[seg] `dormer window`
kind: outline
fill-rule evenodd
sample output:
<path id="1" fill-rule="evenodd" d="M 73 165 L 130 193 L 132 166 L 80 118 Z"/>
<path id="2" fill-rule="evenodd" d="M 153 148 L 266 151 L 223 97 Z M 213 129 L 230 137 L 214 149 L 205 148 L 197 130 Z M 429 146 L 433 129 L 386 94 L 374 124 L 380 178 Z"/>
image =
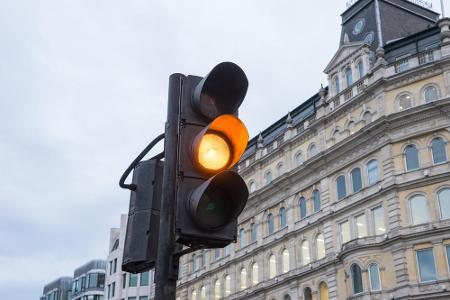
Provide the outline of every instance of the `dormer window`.
<path id="1" fill-rule="evenodd" d="M 345 69 L 345 73 L 346 79 L 347 87 L 350 87 L 352 85 L 353 81 L 352 75 L 352 71 L 350 67 L 348 67 Z"/>

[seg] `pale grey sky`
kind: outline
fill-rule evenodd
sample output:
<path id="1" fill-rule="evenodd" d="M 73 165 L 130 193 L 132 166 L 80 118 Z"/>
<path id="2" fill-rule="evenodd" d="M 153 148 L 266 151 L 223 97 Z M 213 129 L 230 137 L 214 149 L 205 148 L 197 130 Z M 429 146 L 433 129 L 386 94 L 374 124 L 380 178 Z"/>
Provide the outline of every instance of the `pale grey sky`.
<path id="1" fill-rule="evenodd" d="M 250 86 L 240 114 L 253 136 L 317 92 L 322 82 L 326 86 L 326 78 L 322 71 L 337 49 L 340 31 L 340 14 L 345 10 L 345 0 L 288 1 L 252 0 L 204 1 L 93 0 L 0 0 L 0 165 L 2 171 L 0 189 L 0 293 L 4 299 L 38 299 L 45 284 L 60 276 L 73 275 L 73 270 L 90 259 L 107 257 L 109 229 L 118 226 L 120 214 L 127 213 L 129 194 L 117 186 L 118 179 L 129 163 L 152 138 L 164 130 L 168 75 L 174 72 L 204 76 L 216 63 L 232 60 L 243 68 L 249 78 Z M 434 8 L 439 9 L 438 0 Z"/>

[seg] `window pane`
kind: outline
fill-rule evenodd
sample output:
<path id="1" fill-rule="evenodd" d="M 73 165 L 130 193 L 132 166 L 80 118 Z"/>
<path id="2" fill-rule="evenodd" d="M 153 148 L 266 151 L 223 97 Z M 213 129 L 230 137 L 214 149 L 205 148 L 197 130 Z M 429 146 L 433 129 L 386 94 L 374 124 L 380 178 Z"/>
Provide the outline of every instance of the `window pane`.
<path id="1" fill-rule="evenodd" d="M 329 300 L 329 296 L 327 284 L 324 282 L 322 282 L 319 287 L 320 293 L 320 300 Z"/>
<path id="2" fill-rule="evenodd" d="M 280 208 L 279 214 L 280 220 L 279 218 L 280 223 L 279 226 L 280 224 L 280 229 L 286 227 L 286 211 L 284 207 Z"/>
<path id="3" fill-rule="evenodd" d="M 310 255 L 309 242 L 305 240 L 305 241 L 302 242 L 302 259 L 303 265 L 309 264 L 311 260 L 310 257 Z"/>
<path id="4" fill-rule="evenodd" d="M 194 289 L 191 294 L 191 298 L 192 300 L 196 300 L 197 298 L 197 293 Z"/>
<path id="5" fill-rule="evenodd" d="M 366 125 L 372 122 L 372 116 L 370 112 L 365 112 L 363 116 L 363 121 L 364 119 L 365 125 Z"/>
<path id="6" fill-rule="evenodd" d="M 317 259 L 320 259 L 324 257 L 325 255 L 325 249 L 324 238 L 322 234 L 319 234 L 316 239 L 317 257 Z"/>
<path id="7" fill-rule="evenodd" d="M 405 152 L 406 168 L 407 170 L 411 170 L 418 169 L 419 167 L 418 149 L 417 148 L 415 145 L 409 145 L 405 148 Z"/>
<path id="8" fill-rule="evenodd" d="M 363 214 L 356 217 L 355 218 L 355 223 L 356 227 L 357 237 L 360 238 L 367 236 L 367 232 L 366 219 L 365 214 Z"/>
<path id="9" fill-rule="evenodd" d="M 446 249 L 447 259 L 449 270 L 450 268 L 450 246 L 446 246 Z"/>
<path id="10" fill-rule="evenodd" d="M 412 97 L 408 94 L 404 94 L 400 96 L 398 102 L 399 100 L 399 109 L 402 110 L 407 109 L 412 107 Z"/>
<path id="11" fill-rule="evenodd" d="M 316 144 L 312 144 L 309 149 L 309 157 L 311 157 L 317 154 L 317 147 L 314 145 Z"/>
<path id="12" fill-rule="evenodd" d="M 206 300 L 206 287 L 202 286 L 200 290 L 200 300 Z"/>
<path id="13" fill-rule="evenodd" d="M 303 156 L 301 152 L 296 154 L 296 160 L 295 158 L 297 166 L 301 165 L 302 163 L 303 165 Z"/>
<path id="14" fill-rule="evenodd" d="M 220 281 L 218 280 L 216 280 L 215 285 L 215 298 L 216 300 L 220 299 L 221 292 Z"/>
<path id="15" fill-rule="evenodd" d="M 371 160 L 367 165 L 368 173 L 368 181 L 369 185 L 372 184 L 376 183 L 379 179 L 378 164 L 379 163 L 375 160 Z"/>
<path id="16" fill-rule="evenodd" d="M 146 272 L 141 273 L 140 281 L 140 285 L 143 286 L 148 286 L 149 284 L 149 273 L 148 271 Z"/>
<path id="17" fill-rule="evenodd" d="M 450 217 L 450 189 L 446 188 L 446 189 L 441 190 L 438 194 L 440 211 L 441 217 L 443 219 L 449 219 Z"/>
<path id="18" fill-rule="evenodd" d="M 428 211 L 426 199 L 424 196 L 420 195 L 416 195 L 411 198 L 410 201 L 411 212 L 412 224 L 420 224 L 428 222 Z"/>
<path id="19" fill-rule="evenodd" d="M 275 255 L 271 255 L 269 259 L 269 278 L 274 278 L 276 275 L 276 260 Z"/>
<path id="20" fill-rule="evenodd" d="M 427 281 L 436 280 L 436 271 L 433 252 L 432 249 L 424 249 L 426 250 L 421 250 L 417 251 L 417 259 L 419 267 L 420 280 L 423 282 L 423 281 Z"/>
<path id="21" fill-rule="evenodd" d="M 372 211 L 372 216 L 374 224 L 374 229 L 375 235 L 380 235 L 385 234 L 385 228 L 384 215 L 384 211 L 382 206 L 375 208 Z"/>
<path id="22" fill-rule="evenodd" d="M 148 300 L 148 296 L 141 296 L 140 295 L 139 300 Z"/>
<path id="23" fill-rule="evenodd" d="M 351 171 L 352 182 L 353 192 L 358 192 L 360 189 L 361 191 L 362 185 L 361 172 L 360 168 L 356 168 Z"/>
<path id="24" fill-rule="evenodd" d="M 256 241 L 256 224 L 253 223 L 251 226 L 251 238 L 252 242 Z"/>
<path id="25" fill-rule="evenodd" d="M 439 99 L 437 88 L 433 86 L 429 86 L 431 87 L 427 87 L 424 92 L 425 101 L 428 102 L 434 101 Z"/>
<path id="26" fill-rule="evenodd" d="M 307 213 L 306 208 L 306 202 L 305 198 L 301 197 L 299 200 L 300 217 L 300 219 L 304 219 L 305 218 Z"/>
<path id="27" fill-rule="evenodd" d="M 136 287 L 137 285 L 137 274 L 130 273 L 129 276 L 129 286 L 132 287 Z"/>
<path id="28" fill-rule="evenodd" d="M 191 266 L 191 270 L 193 273 L 196 269 L 196 255 L 194 254 L 192 255 Z"/>
<path id="29" fill-rule="evenodd" d="M 447 161 L 446 151 L 445 147 L 445 143 L 442 138 L 434 138 L 432 142 L 432 151 L 433 161 L 435 164 Z"/>
<path id="30" fill-rule="evenodd" d="M 231 293 L 231 278 L 228 274 L 225 278 L 225 290 L 224 292 L 225 296 L 229 296 Z"/>
<path id="31" fill-rule="evenodd" d="M 126 288 L 126 273 L 123 273 L 122 276 L 122 287 L 123 289 Z"/>
<path id="32" fill-rule="evenodd" d="M 337 75 L 334 80 L 334 85 L 336 93 L 336 94 L 340 93 L 340 87 L 339 78 Z"/>
<path id="33" fill-rule="evenodd" d="M 98 275 L 97 273 L 93 273 L 89 274 L 89 286 L 90 288 L 94 287 L 97 287 Z M 78 287 L 77 290 L 79 290 Z"/>
<path id="34" fill-rule="evenodd" d="M 270 183 L 272 180 L 272 172 L 270 171 L 268 171 L 265 176 L 265 178 L 266 184 Z"/>
<path id="35" fill-rule="evenodd" d="M 307 300 L 312 300 L 312 292 L 310 288 L 306 288 L 304 291 L 304 299 Z"/>
<path id="36" fill-rule="evenodd" d="M 274 218 L 272 214 L 269 214 L 268 217 L 268 230 L 269 234 L 272 234 L 274 231 Z"/>
<path id="37" fill-rule="evenodd" d="M 245 231 L 242 227 L 239 231 L 239 241 L 241 249 L 243 247 L 245 247 Z"/>
<path id="38" fill-rule="evenodd" d="M 353 82 L 352 75 L 352 71 L 350 67 L 348 68 L 347 68 L 345 72 L 346 72 L 346 79 L 347 87 L 351 86 Z"/>
<path id="39" fill-rule="evenodd" d="M 337 192 L 338 200 L 340 200 L 346 197 L 345 176 L 344 178 L 343 174 L 342 176 L 339 176 L 336 181 L 337 188 Z"/>
<path id="40" fill-rule="evenodd" d="M 316 212 L 320 211 L 321 207 L 320 196 L 320 192 L 318 190 L 314 190 L 313 193 L 314 210 L 314 212 Z"/>
<path id="41" fill-rule="evenodd" d="M 255 262 L 252 266 L 252 281 L 253 285 L 254 285 L 258 284 L 259 280 L 258 279 L 258 264 L 256 263 Z"/>
<path id="42" fill-rule="evenodd" d="M 219 248 L 215 248 L 214 253 L 215 258 L 216 260 L 220 258 L 221 253 L 221 249 Z"/>
<path id="43" fill-rule="evenodd" d="M 343 244 L 349 241 L 350 241 L 350 229 L 349 224 L 348 222 L 344 222 L 340 224 L 341 239 L 342 243 Z"/>
<path id="44" fill-rule="evenodd" d="M 290 268 L 289 267 L 289 252 L 286 248 L 282 253 L 282 259 L 283 273 L 284 273 L 288 272 Z"/>
<path id="45" fill-rule="evenodd" d="M 377 291 L 381 290 L 380 278 L 379 273 L 379 269 L 377 264 L 371 264 L 369 267 L 369 274 L 371 290 L 373 291 Z"/>
<path id="46" fill-rule="evenodd" d="M 240 286 L 241 290 L 243 290 L 247 288 L 247 283 L 246 285 L 247 279 L 247 273 L 245 268 L 244 267 L 241 271 L 240 276 Z"/>
<path id="47" fill-rule="evenodd" d="M 362 280 L 361 269 L 357 264 L 353 264 L 351 268 L 352 278 L 353 286 L 353 290 L 354 294 L 357 294 L 363 292 L 363 287 Z"/>
<path id="48" fill-rule="evenodd" d="M 359 62 L 358 65 L 358 69 L 360 78 L 362 78 L 363 77 L 365 72 L 364 71 L 364 64 L 361 62 Z"/>

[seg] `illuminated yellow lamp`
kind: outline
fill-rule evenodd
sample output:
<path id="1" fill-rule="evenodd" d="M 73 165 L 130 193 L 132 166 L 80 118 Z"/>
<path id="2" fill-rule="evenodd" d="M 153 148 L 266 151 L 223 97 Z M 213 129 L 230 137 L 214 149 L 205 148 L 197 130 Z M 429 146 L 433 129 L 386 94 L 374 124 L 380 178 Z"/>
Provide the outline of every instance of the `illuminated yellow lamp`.
<path id="1" fill-rule="evenodd" d="M 203 170 L 209 172 L 216 172 L 231 168 L 237 163 L 244 152 L 247 146 L 249 136 L 246 128 L 242 121 L 233 115 L 226 114 L 218 117 L 201 132 L 197 136 L 194 142 L 194 156 L 199 167 Z"/>

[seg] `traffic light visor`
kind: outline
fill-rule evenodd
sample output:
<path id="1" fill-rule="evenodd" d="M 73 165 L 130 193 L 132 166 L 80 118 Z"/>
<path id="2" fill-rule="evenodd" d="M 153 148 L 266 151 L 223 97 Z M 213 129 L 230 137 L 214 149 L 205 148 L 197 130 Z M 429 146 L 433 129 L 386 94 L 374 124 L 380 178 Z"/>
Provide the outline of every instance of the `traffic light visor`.
<path id="1" fill-rule="evenodd" d="M 199 133 L 194 142 L 194 157 L 198 166 L 201 169 L 209 173 L 216 172 L 230 168 L 236 164 L 244 152 L 247 145 L 249 136 L 246 128 L 242 121 L 232 115 L 222 115 L 217 118 L 211 123 L 204 130 Z"/>

